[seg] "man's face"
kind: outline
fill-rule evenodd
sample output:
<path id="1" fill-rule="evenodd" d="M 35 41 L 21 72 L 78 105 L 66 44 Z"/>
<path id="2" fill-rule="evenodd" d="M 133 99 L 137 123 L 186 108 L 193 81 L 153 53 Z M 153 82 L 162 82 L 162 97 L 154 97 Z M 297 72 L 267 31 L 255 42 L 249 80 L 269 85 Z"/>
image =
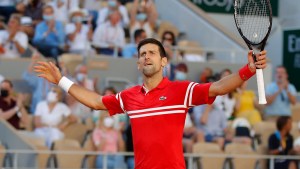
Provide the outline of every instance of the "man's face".
<path id="1" fill-rule="evenodd" d="M 118 24 L 120 20 L 120 16 L 119 13 L 115 12 L 114 13 L 110 15 L 110 21 L 112 25 L 114 25 Z"/>
<path id="2" fill-rule="evenodd" d="M 9 83 L 5 82 L 2 82 L 1 85 L 0 89 L 2 90 L 0 91 L 4 90 L 8 92 L 8 97 L 12 92 L 12 88 Z"/>
<path id="3" fill-rule="evenodd" d="M 289 119 L 285 127 L 286 131 L 291 131 L 292 127 L 292 121 L 293 120 Z"/>
<path id="4" fill-rule="evenodd" d="M 166 57 L 161 57 L 159 52 L 159 48 L 157 45 L 148 43 L 150 44 L 148 44 L 144 45 L 140 48 L 138 62 L 138 68 L 145 76 L 150 77 L 158 73 L 161 73 L 162 75 L 162 70 L 165 65 L 166 65 L 167 61 Z"/>
<path id="5" fill-rule="evenodd" d="M 47 8 L 45 8 L 43 12 L 43 15 L 52 16 L 54 13 L 53 9 L 49 7 Z"/>
<path id="6" fill-rule="evenodd" d="M 285 68 L 282 68 L 280 67 L 276 69 L 276 81 L 279 83 L 283 82 L 281 81 L 287 80 L 288 77 L 286 72 Z"/>
<path id="7" fill-rule="evenodd" d="M 18 29 L 20 27 L 20 23 L 15 19 L 13 19 L 13 18 L 9 20 L 8 25 L 9 29 Z"/>

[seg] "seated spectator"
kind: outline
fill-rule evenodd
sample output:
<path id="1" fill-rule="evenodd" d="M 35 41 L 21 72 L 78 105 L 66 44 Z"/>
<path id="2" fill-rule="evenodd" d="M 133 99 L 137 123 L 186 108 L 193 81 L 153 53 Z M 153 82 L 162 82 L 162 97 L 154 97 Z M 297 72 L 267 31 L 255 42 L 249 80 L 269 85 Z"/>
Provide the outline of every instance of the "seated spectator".
<path id="1" fill-rule="evenodd" d="M 32 96 L 30 109 L 30 113 L 34 113 L 36 108 L 37 103 L 41 101 L 46 99 L 46 95 L 53 85 L 46 80 L 42 78 L 37 77 L 35 73 L 33 71 L 33 67 L 36 62 L 39 58 L 40 59 L 38 54 L 34 54 L 31 59 L 31 62 L 28 67 L 26 71 L 25 69 L 22 75 L 22 78 L 31 86 L 32 90 Z"/>
<path id="2" fill-rule="evenodd" d="M 202 132 L 198 132 L 196 128 L 193 124 L 190 116 L 188 112 L 187 114 L 184 127 L 183 136 L 183 142 L 184 152 L 191 153 L 192 153 L 194 143 L 199 142 L 204 142 L 204 137 Z"/>
<path id="3" fill-rule="evenodd" d="M 110 13 L 116 10 L 121 14 L 121 22 L 119 22 L 120 26 L 124 28 L 126 28 L 127 27 L 129 23 L 129 19 L 128 12 L 126 7 L 120 3 L 120 0 L 107 0 L 108 6 L 103 8 L 99 10 L 98 15 L 97 26 L 104 24 L 108 17 Z"/>
<path id="4" fill-rule="evenodd" d="M 81 9 L 73 9 L 75 10 L 71 11 L 70 18 L 72 23 L 67 24 L 65 28 L 66 28 L 65 31 L 67 35 L 67 40 L 70 54 L 71 53 L 75 53 L 82 54 L 85 56 L 91 49 L 91 41 L 93 36 L 93 32 L 91 20 L 88 21 L 88 24 L 83 24 L 83 22 L 86 16 L 86 13 Z"/>
<path id="5" fill-rule="evenodd" d="M 293 145 L 293 138 L 289 133 L 292 127 L 292 120 L 290 117 L 286 116 L 279 116 L 276 122 L 277 131 L 270 136 L 268 142 L 269 155 L 288 155 L 292 153 Z M 275 159 L 274 162 L 274 169 L 286 169 L 290 168 L 293 162 L 292 160 L 284 159 Z"/>
<path id="6" fill-rule="evenodd" d="M 120 22 L 121 16 L 119 12 L 117 11 L 113 11 L 109 16 L 109 20 L 105 22 L 105 23 L 98 26 L 97 27 L 94 33 L 93 38 L 93 45 L 97 48 L 97 52 L 100 54 L 109 55 L 116 55 L 115 53 L 115 49 L 118 54 L 120 53 L 125 44 L 125 36 L 123 28 L 118 24 Z"/>
<path id="7" fill-rule="evenodd" d="M 255 108 L 259 106 L 254 92 L 251 90 L 247 90 L 247 86 L 248 82 L 246 80 L 237 90 L 236 94 L 235 95 L 236 100 L 235 111 L 235 117 L 241 117 L 245 118 L 250 122 L 251 126 L 255 125 L 257 123 L 262 121 L 261 115 L 259 111 Z"/>
<path id="8" fill-rule="evenodd" d="M 28 122 L 28 115 L 23 105 L 24 100 L 22 96 L 20 94 L 17 99 L 13 96 L 13 85 L 11 81 L 7 80 L 3 80 L 1 83 L 0 90 L 1 88 L 0 95 L 0 118 L 7 120 L 15 129 L 21 129 L 21 125 L 25 126 Z"/>
<path id="9" fill-rule="evenodd" d="M 154 2 L 152 0 L 144 1 L 146 0 L 141 1 L 137 0 L 134 0 L 134 2 L 130 12 L 130 33 L 131 41 L 133 41 L 134 34 L 135 30 L 140 29 L 144 29 L 146 33 L 148 38 L 152 38 L 153 37 L 153 33 L 156 26 L 156 22 L 158 15 Z"/>
<path id="10" fill-rule="evenodd" d="M 65 138 L 64 137 L 63 130 L 70 124 L 76 121 L 76 119 L 71 113 L 70 109 L 65 104 L 61 102 L 62 100 L 63 94 L 61 89 L 57 87 L 53 87 L 47 94 L 47 99 L 38 103 L 36 110 L 34 114 L 35 115 L 34 120 L 35 129 L 34 132 L 36 135 L 44 138 L 46 142 L 47 148 L 51 148 L 53 142 L 57 140 Z"/>
<path id="11" fill-rule="evenodd" d="M 25 33 L 28 37 L 30 43 L 31 42 L 33 37 L 34 37 L 34 31 L 35 31 L 34 29 L 33 22 L 31 18 L 26 16 L 22 16 L 24 17 L 21 17 L 21 31 Z M 29 49 L 28 47 L 27 49 Z"/>
<path id="12" fill-rule="evenodd" d="M 65 24 L 69 22 L 69 19 L 67 14 L 70 13 L 71 10 L 79 8 L 79 0 L 53 0 L 53 1 L 48 3 L 47 5 L 49 5 L 53 7 L 54 11 L 54 18 L 56 18 L 56 20 L 61 22 Z"/>
<path id="13" fill-rule="evenodd" d="M 167 43 L 171 45 L 172 45 L 172 47 L 176 46 L 177 45 L 176 38 L 174 33 L 170 31 L 167 31 L 163 32 L 161 39 L 161 41 L 163 44 Z"/>
<path id="14" fill-rule="evenodd" d="M 213 70 L 211 68 L 207 67 L 205 67 L 202 71 L 199 78 L 199 82 L 202 83 L 207 83 L 212 76 L 213 78 Z"/>
<path id="15" fill-rule="evenodd" d="M 176 66 L 175 73 L 175 80 L 177 80 L 182 81 L 187 80 L 188 67 L 187 66 L 185 63 L 180 63 Z"/>
<path id="16" fill-rule="evenodd" d="M 98 151 L 106 153 L 110 153 L 107 157 L 107 167 L 110 168 L 126 168 L 126 165 L 124 160 L 124 156 L 114 155 L 112 154 L 122 151 L 126 150 L 125 149 L 124 141 L 122 137 L 121 132 L 113 128 L 114 121 L 112 117 L 109 117 L 108 113 L 104 113 L 100 116 L 99 121 L 99 125 L 93 132 L 92 138 L 97 150 Z M 100 169 L 104 168 L 103 163 L 103 155 L 98 155 L 96 159 L 96 167 Z"/>
<path id="17" fill-rule="evenodd" d="M 208 142 L 214 142 L 218 144 L 222 149 L 224 148 L 225 140 L 226 135 L 227 119 L 224 112 L 223 111 L 219 109 L 218 102 L 214 102 L 214 104 L 212 105 L 207 105 L 195 106 L 193 109 L 194 118 L 194 122 L 198 131 L 204 133 L 205 141 Z"/>
<path id="18" fill-rule="evenodd" d="M 266 93 L 267 105 L 265 109 L 265 113 L 267 121 L 268 120 L 273 120 L 279 116 L 291 116 L 291 107 L 289 106 L 296 104 L 297 100 L 296 96 L 297 92 L 295 86 L 288 81 L 288 75 L 285 67 L 279 65 L 276 69 L 275 79 L 276 78 L 275 82 L 273 82 L 266 87 Z"/>
<path id="19" fill-rule="evenodd" d="M 20 15 L 16 14 L 12 14 L 10 18 L 8 24 L 8 29 L 0 32 L 0 48 L 3 48 L 0 53 L 0 56 L 8 58 L 15 58 L 19 57 L 25 52 L 28 47 L 28 38 L 26 34 L 24 32 L 20 31 L 21 27 L 21 19 Z"/>
<path id="20" fill-rule="evenodd" d="M 147 38 L 145 31 L 142 29 L 137 29 L 134 34 L 135 43 L 131 43 L 125 46 L 122 51 L 122 57 L 125 58 L 137 58 L 138 56 L 137 46 L 141 40 L 142 40 L 146 38 Z"/>
<path id="21" fill-rule="evenodd" d="M 91 111 L 93 111 L 90 108 L 82 104 L 74 99 L 71 95 L 67 95 L 66 98 L 67 104 L 70 108 L 72 113 L 77 117 L 80 122 L 85 122 L 86 119 L 92 117 Z M 93 80 L 88 77 L 88 70 L 86 66 L 87 65 L 81 65 L 81 64 L 77 66 L 75 70 L 75 82 L 81 86 L 85 87 L 87 89 L 94 91 L 96 91 L 97 87 L 97 79 L 95 79 Z"/>
<path id="22" fill-rule="evenodd" d="M 43 0 L 32 0 L 25 6 L 24 15 L 25 16 L 30 17 L 32 19 L 32 23 L 33 27 L 36 27 L 38 24 L 39 23 L 43 20 L 43 5 L 44 5 L 42 1 Z"/>
<path id="23" fill-rule="evenodd" d="M 33 39 L 33 43 L 42 54 L 47 57 L 52 57 L 56 59 L 57 61 L 57 58 L 62 52 L 65 46 L 64 41 L 65 43 L 65 38 L 64 27 L 62 22 L 56 20 L 54 16 L 54 12 L 53 7 L 49 6 L 45 6 L 43 9 L 43 18 L 44 20 L 37 25 L 35 30 L 35 34 Z"/>

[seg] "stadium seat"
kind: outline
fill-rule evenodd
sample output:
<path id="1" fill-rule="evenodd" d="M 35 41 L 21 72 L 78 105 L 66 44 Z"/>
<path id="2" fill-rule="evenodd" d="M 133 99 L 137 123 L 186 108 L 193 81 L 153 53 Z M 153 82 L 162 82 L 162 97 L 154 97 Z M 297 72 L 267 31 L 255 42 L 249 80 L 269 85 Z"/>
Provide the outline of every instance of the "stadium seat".
<path id="1" fill-rule="evenodd" d="M 198 153 L 205 154 L 203 153 L 210 154 L 217 154 L 221 155 L 225 153 L 221 150 L 219 145 L 214 143 L 196 143 L 193 147 L 193 153 Z M 201 169 L 222 169 L 225 161 L 225 158 L 223 157 L 217 157 L 219 158 L 213 157 L 201 157 L 199 160 L 199 164 Z"/>
<path id="2" fill-rule="evenodd" d="M 296 122 L 299 122 L 300 120 L 300 103 L 296 103 L 298 104 L 291 106 L 292 116 L 292 120 Z"/>
<path id="3" fill-rule="evenodd" d="M 254 155 L 258 153 L 255 153 L 250 145 L 234 143 L 230 143 L 232 144 L 228 144 L 225 148 L 225 152 L 226 154 L 239 155 L 237 154 L 242 155 L 240 154 Z M 246 165 L 247 167 L 247 169 L 255 169 L 257 161 L 257 159 L 251 158 L 233 158 L 231 159 L 232 163 L 234 169 L 244 169 Z"/>
<path id="4" fill-rule="evenodd" d="M 92 118 L 87 118 L 85 121 L 85 126 L 86 126 L 88 131 L 92 131 L 95 127 L 95 125 Z"/>
<path id="5" fill-rule="evenodd" d="M 86 154 L 80 153 L 75 153 L 77 152 L 83 152 L 83 150 L 80 146 L 79 142 L 77 140 L 65 139 L 61 139 L 63 140 L 58 140 L 54 142 L 54 150 L 59 151 L 67 151 L 69 152 L 63 153 L 57 153 L 56 155 L 57 167 L 60 168 L 67 168 L 78 169 L 82 167 L 82 162 L 85 155 Z M 69 151 L 71 151 L 75 152 L 71 154 Z"/>
<path id="6" fill-rule="evenodd" d="M 38 152 L 37 155 L 37 164 L 38 168 L 43 169 L 47 168 L 48 161 L 51 154 L 50 151 L 45 144 L 45 140 L 42 138 L 37 137 L 31 134 L 34 134 L 26 131 L 20 131 L 18 132 L 21 136 L 21 137 L 28 141 L 28 143 L 29 143 L 34 147 L 36 151 L 45 151 L 45 153 Z"/>
<path id="7" fill-rule="evenodd" d="M 255 133 L 255 134 L 260 136 L 260 140 L 262 145 L 267 146 L 268 144 L 268 139 L 270 135 L 274 132 L 275 132 L 276 128 L 276 126 L 275 122 L 265 121 L 257 123 L 253 126 Z"/>
<path id="8" fill-rule="evenodd" d="M 91 135 L 89 136 L 88 136 L 86 141 L 84 143 L 83 147 L 85 151 L 95 151 L 96 149 L 94 143 L 93 143 Z M 87 165 L 89 165 L 85 167 L 90 168 L 95 168 L 96 155 L 87 155 L 86 159 L 87 161 Z"/>
<path id="9" fill-rule="evenodd" d="M 178 42 L 178 45 L 179 49 L 184 49 L 180 51 L 184 51 L 185 54 L 196 54 L 202 56 L 203 54 L 202 48 L 201 47 L 199 43 L 195 41 L 183 40 L 182 40 Z"/>
<path id="10" fill-rule="evenodd" d="M 60 62 L 64 62 L 63 63 L 68 71 L 71 75 L 74 75 L 76 66 L 83 63 L 84 59 L 83 56 L 78 54 L 65 53 L 61 55 L 59 59 Z"/>
<path id="11" fill-rule="evenodd" d="M 2 168 L 5 155 L 5 147 L 2 145 L 0 145 L 0 168 Z"/>
<path id="12" fill-rule="evenodd" d="M 64 132 L 65 136 L 65 139 L 72 139 L 78 141 L 80 144 L 83 143 L 84 140 L 88 130 L 87 126 L 83 124 L 79 123 L 76 123 L 72 124 L 66 127 L 63 132 Z"/>
<path id="13" fill-rule="evenodd" d="M 265 145 L 259 145 L 256 149 L 257 154 L 262 155 L 267 155 L 268 153 L 268 147 Z M 265 159 L 260 159 L 259 162 L 259 168 L 262 169 L 267 169 L 267 160 Z"/>
<path id="14" fill-rule="evenodd" d="M 293 136 L 294 140 L 298 137 L 300 136 L 300 130 L 298 126 L 298 122 L 300 121 L 296 122 L 293 122 L 292 124 L 292 128 L 290 132 L 291 135 Z"/>

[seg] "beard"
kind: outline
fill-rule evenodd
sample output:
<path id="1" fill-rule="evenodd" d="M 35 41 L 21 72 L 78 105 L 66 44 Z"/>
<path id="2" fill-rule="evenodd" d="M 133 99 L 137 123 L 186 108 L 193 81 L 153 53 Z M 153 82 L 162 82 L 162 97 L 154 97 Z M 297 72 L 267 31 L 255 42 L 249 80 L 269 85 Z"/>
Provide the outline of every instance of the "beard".
<path id="1" fill-rule="evenodd" d="M 152 76 L 160 70 L 156 70 L 156 67 L 153 65 L 148 65 L 144 67 L 143 70 L 143 74 L 147 77 L 151 77 Z"/>

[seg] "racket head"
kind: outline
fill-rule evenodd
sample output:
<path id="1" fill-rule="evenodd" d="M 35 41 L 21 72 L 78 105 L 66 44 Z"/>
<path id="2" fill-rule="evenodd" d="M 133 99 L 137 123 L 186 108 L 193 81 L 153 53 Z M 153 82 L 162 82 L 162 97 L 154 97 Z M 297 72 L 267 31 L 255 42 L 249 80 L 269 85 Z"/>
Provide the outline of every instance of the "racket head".
<path id="1" fill-rule="evenodd" d="M 235 0 L 234 7 L 234 17 L 235 23 L 239 33 L 246 43 L 249 48 L 250 49 L 254 49 L 251 47 L 257 46 L 255 47 L 260 49 L 258 50 L 263 50 L 267 39 L 271 31 L 272 25 L 272 10 L 271 5 L 269 0 Z"/>

